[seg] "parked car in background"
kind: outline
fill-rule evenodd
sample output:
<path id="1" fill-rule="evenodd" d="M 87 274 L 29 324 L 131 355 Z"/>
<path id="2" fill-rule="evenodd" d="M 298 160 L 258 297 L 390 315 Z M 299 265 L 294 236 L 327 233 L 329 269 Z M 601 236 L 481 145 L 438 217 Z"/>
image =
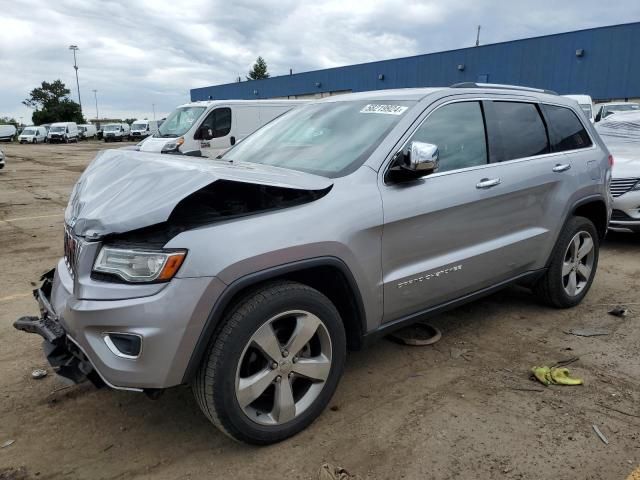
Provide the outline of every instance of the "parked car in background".
<path id="1" fill-rule="evenodd" d="M 566 97 L 576 101 L 585 115 L 590 121 L 591 123 L 595 123 L 594 117 L 593 106 L 593 102 L 591 97 L 588 95 L 569 94 L 571 95 L 563 95 Z"/>
<path id="2" fill-rule="evenodd" d="M 255 101 L 239 100 L 194 102 L 177 107 L 160 126 L 159 131 L 139 144 L 140 151 L 160 153 L 181 154 L 214 158 L 263 125 L 295 107 L 308 102 L 304 100 L 261 100 Z"/>
<path id="3" fill-rule="evenodd" d="M 151 135 L 155 135 L 158 131 L 158 122 L 153 120 L 137 120 L 132 123 L 130 130 L 130 140 L 141 140 Z"/>
<path id="4" fill-rule="evenodd" d="M 39 126 L 29 126 L 25 127 L 18 137 L 18 140 L 20 144 L 27 143 L 45 143 L 47 136 L 47 131 L 45 127 Z"/>
<path id="5" fill-rule="evenodd" d="M 97 134 L 97 130 L 95 125 L 89 124 L 80 124 L 82 125 L 78 125 L 79 137 L 82 139 L 92 139 L 96 138 Z"/>
<path id="6" fill-rule="evenodd" d="M 1 149 L 0 152 L 0 169 L 3 169 L 5 166 L 5 155 L 3 151 Z"/>
<path id="7" fill-rule="evenodd" d="M 57 122 L 52 124 L 51 123 L 47 137 L 47 141 L 50 143 L 61 143 L 78 142 L 78 128 L 76 122 Z"/>
<path id="8" fill-rule="evenodd" d="M 609 227 L 613 231 L 640 233 L 640 111 L 630 111 L 617 113 L 608 117 L 597 124 L 596 129 L 614 157 L 614 163 L 610 190 L 613 197 L 613 211 Z"/>
<path id="9" fill-rule="evenodd" d="M 9 142 L 13 141 L 14 136 L 16 135 L 17 131 L 16 127 L 13 125 L 7 124 L 9 125 L 0 125 L 0 141 Z"/>
<path id="10" fill-rule="evenodd" d="M 347 346 L 354 349 L 392 330 L 478 298 L 514 283 L 529 285 L 546 304 L 558 308 L 574 307 L 587 295 L 597 270 L 600 240 L 605 236 L 610 211 L 608 187 L 611 172 L 608 150 L 574 101 L 533 89 L 469 84 L 465 87 L 384 90 L 331 97 L 291 110 L 244 139 L 217 160 L 149 154 L 117 149 L 100 152 L 75 185 L 65 213 L 64 256 L 36 291 L 42 317 L 18 318 L 15 328 L 44 336 L 45 350 L 60 373 L 77 382 L 87 378 L 117 388 L 158 394 L 158 390 L 189 382 L 205 415 L 233 439 L 258 444 L 274 443 L 296 434 L 315 420 L 329 403 L 344 369 Z M 197 126 L 204 111 L 192 111 L 186 124 L 168 118 L 170 128 Z"/>
<path id="11" fill-rule="evenodd" d="M 609 103 L 595 104 L 596 113 L 595 118 L 595 122 L 598 122 L 617 112 L 636 111 L 640 111 L 640 104 L 631 102 L 611 102 Z"/>
<path id="12" fill-rule="evenodd" d="M 128 124 L 123 122 L 124 123 L 116 123 L 108 124 L 103 126 L 103 138 L 105 142 L 109 142 L 116 141 L 122 142 L 129 137 L 130 128 Z"/>

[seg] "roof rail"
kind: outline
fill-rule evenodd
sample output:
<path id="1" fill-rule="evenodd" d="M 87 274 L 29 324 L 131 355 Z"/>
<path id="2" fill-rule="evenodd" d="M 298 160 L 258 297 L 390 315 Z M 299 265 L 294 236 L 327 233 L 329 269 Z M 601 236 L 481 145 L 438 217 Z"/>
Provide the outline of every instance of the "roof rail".
<path id="1" fill-rule="evenodd" d="M 524 91 L 528 91 L 553 95 L 558 95 L 558 93 L 554 91 L 545 89 L 541 89 L 530 87 L 519 86 L 502 84 L 478 83 L 474 82 L 464 82 L 451 85 L 450 88 L 474 88 L 497 89 L 503 89 Z"/>

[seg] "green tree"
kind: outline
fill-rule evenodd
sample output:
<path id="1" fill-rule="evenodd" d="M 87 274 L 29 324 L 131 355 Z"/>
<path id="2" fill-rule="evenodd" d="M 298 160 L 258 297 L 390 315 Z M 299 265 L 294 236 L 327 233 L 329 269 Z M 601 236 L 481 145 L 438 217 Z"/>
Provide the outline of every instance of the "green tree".
<path id="1" fill-rule="evenodd" d="M 251 80 L 264 79 L 269 78 L 270 75 L 267 71 L 267 65 L 264 59 L 260 55 L 254 64 L 247 77 L 246 76 L 247 80 Z"/>
<path id="2" fill-rule="evenodd" d="M 17 128 L 18 124 L 18 123 L 14 118 L 5 116 L 6 117 L 0 117 L 0 125 L 15 125 Z"/>
<path id="3" fill-rule="evenodd" d="M 32 116 L 33 124 L 37 125 L 45 123 L 49 123 L 65 121 L 70 121 L 78 123 L 85 123 L 81 111 L 80 105 L 69 98 L 70 91 L 60 80 L 56 80 L 51 83 L 43 81 L 40 87 L 33 89 L 30 93 L 28 98 L 22 102 L 26 106 L 35 110 Z"/>
<path id="4" fill-rule="evenodd" d="M 124 120 L 124 122 L 130 125 L 138 119 L 136 118 L 128 118 Z"/>

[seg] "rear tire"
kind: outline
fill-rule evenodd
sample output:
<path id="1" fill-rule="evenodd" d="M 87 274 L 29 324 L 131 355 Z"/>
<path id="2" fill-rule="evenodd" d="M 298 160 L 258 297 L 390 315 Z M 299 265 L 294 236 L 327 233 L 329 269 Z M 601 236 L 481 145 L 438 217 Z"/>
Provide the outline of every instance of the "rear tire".
<path id="1" fill-rule="evenodd" d="M 548 269 L 544 276 L 538 281 L 534 288 L 535 293 L 545 304 L 557 308 L 569 308 L 578 305 L 588 293 L 596 273 L 599 255 L 599 238 L 597 230 L 592 222 L 588 218 L 576 216 L 571 218 L 565 225 L 552 252 Z"/>
<path id="2" fill-rule="evenodd" d="M 328 298 L 316 290 L 300 283 L 286 281 L 267 284 L 240 300 L 225 317 L 217 335 L 213 338 L 192 386 L 197 401 L 204 414 L 221 430 L 236 441 L 265 445 L 281 441 L 298 433 L 314 421 L 323 411 L 333 395 L 343 371 L 346 354 L 346 341 L 344 328 L 339 313 Z"/>

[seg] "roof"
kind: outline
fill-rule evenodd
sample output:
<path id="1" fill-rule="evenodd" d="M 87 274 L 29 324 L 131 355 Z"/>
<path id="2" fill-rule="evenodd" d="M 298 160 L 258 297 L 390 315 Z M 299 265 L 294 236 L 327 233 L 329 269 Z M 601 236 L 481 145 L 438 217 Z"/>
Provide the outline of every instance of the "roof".
<path id="1" fill-rule="evenodd" d="M 278 99 L 261 99 L 257 100 L 205 100 L 189 102 L 178 106 L 175 108 L 188 107 L 204 106 L 208 107 L 212 105 L 224 104 L 225 105 L 234 105 L 255 104 L 255 103 L 267 105 L 271 104 L 275 105 L 288 104 L 294 104 L 298 103 L 301 104 L 308 103 L 308 100 Z"/>

